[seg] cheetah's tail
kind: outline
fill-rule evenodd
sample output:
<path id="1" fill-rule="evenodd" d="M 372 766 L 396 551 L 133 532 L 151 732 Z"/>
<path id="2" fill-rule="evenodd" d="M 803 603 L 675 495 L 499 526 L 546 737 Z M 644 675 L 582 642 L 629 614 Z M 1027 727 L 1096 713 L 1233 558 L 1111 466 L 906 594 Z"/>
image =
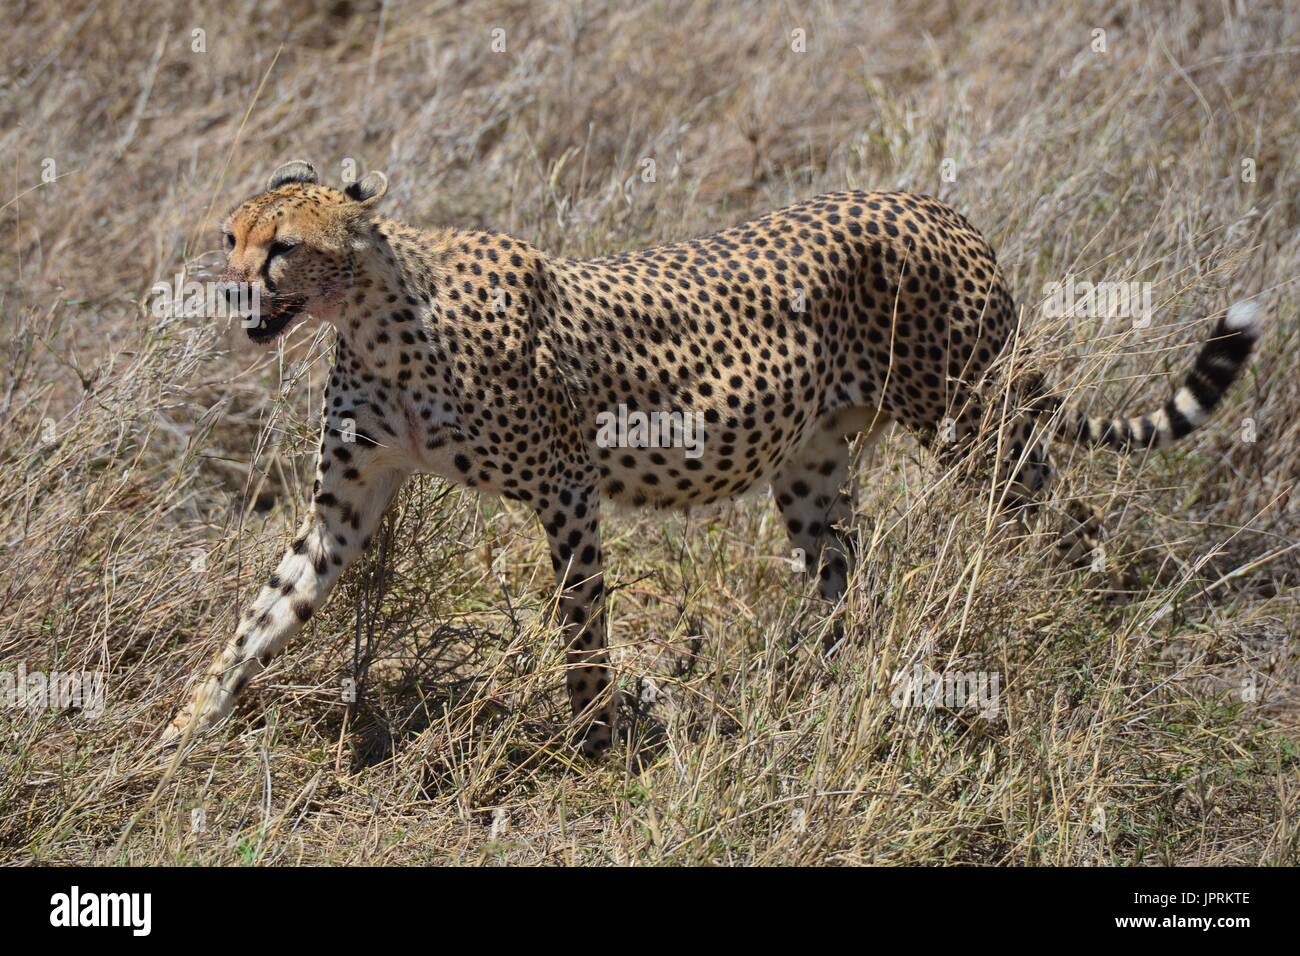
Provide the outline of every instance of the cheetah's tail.
<path id="1" fill-rule="evenodd" d="M 1254 302 L 1239 302 L 1232 305 L 1217 324 L 1211 337 L 1203 347 L 1180 389 L 1163 407 L 1151 413 L 1132 417 L 1101 418 L 1080 413 L 1073 437 L 1076 442 L 1107 446 L 1120 452 L 1166 447 L 1186 435 L 1205 422 L 1244 368 L 1259 334 L 1262 323 L 1262 312 Z"/>

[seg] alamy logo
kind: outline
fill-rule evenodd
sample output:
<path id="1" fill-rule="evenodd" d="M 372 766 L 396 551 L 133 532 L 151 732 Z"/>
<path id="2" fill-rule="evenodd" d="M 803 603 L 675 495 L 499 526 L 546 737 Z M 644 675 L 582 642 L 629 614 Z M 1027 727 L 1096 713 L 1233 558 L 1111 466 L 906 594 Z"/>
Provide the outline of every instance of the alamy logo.
<path id="1" fill-rule="evenodd" d="M 1149 324 L 1153 312 L 1152 299 L 1152 282 L 1106 282 L 1094 283 L 1087 281 L 1076 282 L 1072 276 L 1068 276 L 1065 282 L 1051 282 L 1044 286 L 1044 315 L 1050 319 L 1070 316 L 1093 318 L 1130 318 L 1135 328 L 1142 328 Z"/>
<path id="2" fill-rule="evenodd" d="M 88 716 L 96 717 L 102 715 L 104 707 L 104 672 L 52 672 L 48 674 L 38 671 L 28 671 L 25 663 L 20 663 L 14 672 L 0 671 L 0 706 L 10 709 L 22 708 L 37 709 L 78 709 Z"/>
<path id="3" fill-rule="evenodd" d="M 603 448 L 619 447 L 634 448 L 684 448 L 686 458 L 700 458 L 702 451 L 704 421 L 702 413 L 682 412 L 644 412 L 635 410 L 629 411 L 626 404 L 619 404 L 617 412 L 604 411 L 597 414 L 596 421 L 598 426 L 597 445 Z"/>
<path id="4" fill-rule="evenodd" d="M 151 287 L 151 314 L 156 318 L 215 318 L 238 317 L 247 329 L 260 323 L 260 287 L 249 283 L 185 281 L 183 275 L 178 273 L 172 283 L 158 282 Z"/>
<path id="5" fill-rule="evenodd" d="M 890 700 L 897 708 L 920 707 L 931 709 L 938 707 L 960 710 L 972 705 L 983 717 L 992 718 L 998 714 L 1000 703 L 1000 672 L 971 672 L 949 671 L 937 673 L 917 662 L 910 672 L 905 669 L 895 673 L 891 681 L 894 688 Z"/>
<path id="6" fill-rule="evenodd" d="M 134 936 L 148 936 L 151 931 L 151 893 L 81 893 L 78 886 L 73 885 L 69 893 L 56 893 L 51 898 L 50 924 L 55 927 L 131 927 Z"/>

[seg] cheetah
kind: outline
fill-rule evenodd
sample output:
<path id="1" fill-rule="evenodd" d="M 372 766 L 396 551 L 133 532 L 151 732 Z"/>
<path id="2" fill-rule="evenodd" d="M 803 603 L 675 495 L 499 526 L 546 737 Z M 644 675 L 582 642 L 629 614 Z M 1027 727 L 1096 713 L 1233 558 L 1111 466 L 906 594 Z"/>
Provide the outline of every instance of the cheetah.
<path id="1" fill-rule="evenodd" d="M 281 560 L 165 734 L 171 739 L 210 727 L 230 713 L 242 692 L 321 606 L 344 571 L 366 547 L 392 498 L 411 473 L 426 473 L 531 507 L 545 530 L 555 574 L 575 746 L 596 757 L 612 743 L 616 708 L 606 638 L 600 521 L 602 502 L 668 508 L 705 505 L 769 485 L 792 542 L 832 608 L 844 593 L 851 568 L 850 441 L 869 442 L 897 422 L 931 447 L 946 422 L 959 450 L 974 442 L 986 405 L 977 384 L 1018 329 L 1017 310 L 993 251 L 969 221 L 940 200 L 906 192 L 845 192 L 822 195 L 699 239 L 593 259 L 550 257 L 525 242 L 497 232 L 412 228 L 377 213 L 388 179 L 376 171 L 342 189 L 324 185 L 309 162 L 293 161 L 275 171 L 264 190 L 236 207 L 224 222 L 225 282 L 258 288 L 263 306 L 246 332 L 255 343 L 272 343 L 306 315 L 336 329 L 335 361 L 324 397 L 318 463 L 309 513 Z M 1130 450 L 1164 447 L 1204 422 L 1245 365 L 1259 331 L 1259 308 L 1243 301 L 1221 316 L 1177 393 L 1153 414 L 1112 418 L 1066 415 L 1062 439 Z M 1052 475 L 1045 424 L 1063 410 L 1038 378 L 1014 392 L 993 468 L 1007 513 L 1035 505 Z M 703 439 L 696 453 L 664 443 L 599 441 L 599 417 L 616 409 L 699 413 Z"/>

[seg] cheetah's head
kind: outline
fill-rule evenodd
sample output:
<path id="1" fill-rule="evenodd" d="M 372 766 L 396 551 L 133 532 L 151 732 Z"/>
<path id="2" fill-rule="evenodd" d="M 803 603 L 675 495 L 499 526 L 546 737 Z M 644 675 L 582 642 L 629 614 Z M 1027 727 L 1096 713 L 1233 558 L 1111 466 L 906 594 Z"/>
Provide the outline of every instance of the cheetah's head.
<path id="1" fill-rule="evenodd" d="M 321 184 L 313 165 L 299 160 L 284 164 L 271 176 L 265 191 L 243 202 L 227 217 L 222 229 L 227 261 L 221 281 L 228 286 L 228 297 L 241 289 L 255 293 L 256 311 L 245 319 L 248 335 L 256 343 L 271 343 L 305 313 L 326 319 L 333 318 L 353 280 L 354 253 L 367 232 L 375 206 L 388 188 L 385 174 L 374 171 L 341 191 Z"/>

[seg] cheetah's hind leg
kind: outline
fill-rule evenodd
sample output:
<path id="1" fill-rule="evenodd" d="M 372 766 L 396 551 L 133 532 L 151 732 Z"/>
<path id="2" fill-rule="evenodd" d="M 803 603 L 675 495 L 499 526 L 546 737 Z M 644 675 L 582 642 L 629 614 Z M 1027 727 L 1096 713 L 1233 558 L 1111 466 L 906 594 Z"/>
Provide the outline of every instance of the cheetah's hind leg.
<path id="1" fill-rule="evenodd" d="M 787 527 L 792 547 L 802 553 L 805 574 L 817 574 L 820 592 L 828 614 L 834 614 L 844 594 L 855 557 L 855 538 L 848 525 L 853 515 L 854 493 L 850 480 L 851 440 L 862 433 L 864 451 L 882 435 L 889 422 L 885 413 L 873 408 L 851 407 L 826 415 L 800 449 L 784 464 L 772 481 L 773 495 Z M 843 642 L 843 621 L 835 620 L 825 639 L 825 652 L 830 653 Z"/>

